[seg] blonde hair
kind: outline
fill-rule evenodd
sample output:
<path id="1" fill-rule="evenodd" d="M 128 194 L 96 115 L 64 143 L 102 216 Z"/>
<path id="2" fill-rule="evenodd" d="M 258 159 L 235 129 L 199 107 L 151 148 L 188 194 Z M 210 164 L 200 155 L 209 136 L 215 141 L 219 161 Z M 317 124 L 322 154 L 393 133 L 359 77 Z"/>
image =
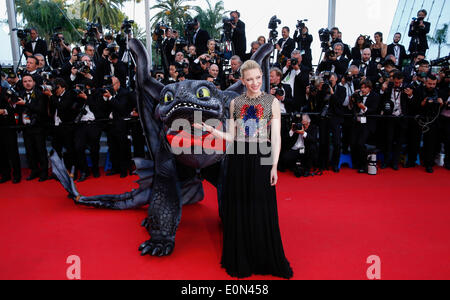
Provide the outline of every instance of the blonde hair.
<path id="1" fill-rule="evenodd" d="M 262 70 L 260 66 L 256 61 L 252 60 L 247 60 L 241 67 L 240 69 L 241 77 L 244 78 L 244 75 L 246 71 L 257 69 L 262 73 Z"/>

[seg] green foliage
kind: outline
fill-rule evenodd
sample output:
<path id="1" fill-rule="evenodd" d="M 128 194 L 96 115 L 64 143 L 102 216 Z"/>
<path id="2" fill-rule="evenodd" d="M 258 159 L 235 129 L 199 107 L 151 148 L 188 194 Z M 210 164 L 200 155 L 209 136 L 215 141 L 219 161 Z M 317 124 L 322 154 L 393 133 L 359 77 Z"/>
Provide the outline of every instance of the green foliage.
<path id="1" fill-rule="evenodd" d="M 201 28 L 209 32 L 211 36 L 216 39 L 220 38 L 223 16 L 229 11 L 225 11 L 224 6 L 224 2 L 221 0 L 217 1 L 213 6 L 210 1 L 211 0 L 206 0 L 208 8 L 205 10 L 198 6 L 196 6 L 192 9 L 198 14 L 196 16 L 200 23 Z"/>
<path id="2" fill-rule="evenodd" d="M 98 23 L 102 25 L 108 25 L 114 28 L 120 27 L 121 21 L 121 13 L 120 9 L 124 1 L 125 0 L 80 0 L 80 11 L 81 17 L 86 19 L 90 22 Z"/>
<path id="3" fill-rule="evenodd" d="M 434 37 L 428 36 L 428 39 L 431 43 L 439 45 L 438 46 L 438 57 L 436 58 L 440 58 L 441 51 L 442 45 L 449 45 L 447 42 L 448 29 L 449 25 L 450 24 L 444 24 L 442 28 L 437 30 Z"/>
<path id="4" fill-rule="evenodd" d="M 54 33 L 56 28 L 60 27 L 66 41 L 70 43 L 79 41 L 79 36 L 76 29 L 85 27 L 84 21 L 77 19 L 73 19 L 67 20 L 64 14 L 67 16 L 67 5 L 65 0 L 37 1 L 39 0 L 15 0 L 17 12 L 23 16 L 24 22 L 24 26 L 28 28 L 33 27 L 37 29 L 42 37 L 48 40 L 53 32 Z M 75 29 L 71 26 L 70 21 L 75 27 Z"/>
<path id="5" fill-rule="evenodd" d="M 155 9 L 160 10 L 149 20 L 155 24 L 160 22 L 164 22 L 166 24 L 182 33 L 184 30 L 184 25 L 187 19 L 191 19 L 190 13 L 191 7 L 187 3 L 193 0 L 156 0 L 157 4 L 156 4 L 150 8 L 151 10 Z"/>

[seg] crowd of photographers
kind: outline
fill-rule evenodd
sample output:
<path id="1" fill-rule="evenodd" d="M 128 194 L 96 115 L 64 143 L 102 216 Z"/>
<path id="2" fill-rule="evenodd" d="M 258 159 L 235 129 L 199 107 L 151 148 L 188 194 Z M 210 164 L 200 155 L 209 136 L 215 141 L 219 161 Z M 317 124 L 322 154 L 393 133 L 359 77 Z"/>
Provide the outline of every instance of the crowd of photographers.
<path id="1" fill-rule="evenodd" d="M 377 31 L 372 42 L 369 36 L 360 35 L 352 48 L 342 42 L 342 33 L 336 28 L 319 30 L 319 38 L 323 52 L 317 70 L 313 71 L 311 48 L 313 38 L 303 20 L 298 22 L 292 39 L 289 27 L 282 27 L 282 37 L 278 39 L 277 25 L 282 22 L 274 16 L 270 21 L 268 42 L 273 43 L 277 51 L 273 58 L 270 74 L 271 93 L 280 101 L 283 116 L 282 125 L 282 152 L 279 167 L 281 171 L 292 170 L 297 177 L 317 175 L 328 169 L 339 172 L 342 155 L 350 155 L 353 167 L 361 173 L 368 173 L 368 153 L 377 149 L 383 154 L 381 168 L 399 169 L 402 153 L 406 155 L 405 167 L 415 167 L 419 152 L 427 172 L 432 173 L 436 155 L 441 152 L 441 143 L 445 148 L 445 168 L 450 169 L 450 126 L 448 58 L 432 62 L 426 61 L 427 40 L 430 24 L 424 21 L 427 11 L 421 10 L 410 25 L 411 42 L 408 51 L 400 44 L 401 34 L 397 32 L 391 45 L 383 44 L 383 34 Z M 134 78 L 134 62 L 127 50 L 127 41 L 131 36 L 132 21 L 126 20 L 118 36 L 102 35 L 96 24 L 90 24 L 82 40 L 83 47 L 70 47 L 59 32 L 50 38 L 50 49 L 35 29 L 18 31 L 26 59 L 26 68 L 6 74 L 2 80 L 0 106 L 0 155 L 1 183 L 11 180 L 15 183 L 21 182 L 21 169 L 17 138 L 18 130 L 22 131 L 28 164 L 32 174 L 26 179 L 44 181 L 49 178 L 46 142 L 50 140 L 54 150 L 63 156 L 68 169 L 78 181 L 84 181 L 90 176 L 99 177 L 100 140 L 102 133 L 106 133 L 112 169 L 107 175 L 127 176 L 132 170 L 131 157 L 145 157 L 144 137 L 138 119 Z M 251 49 L 246 53 L 245 24 L 241 21 L 239 12 L 233 11 L 228 19 L 223 20 L 224 33 L 220 41 L 213 40 L 196 19 L 187 23 L 183 39 L 180 33 L 162 24 L 157 24 L 153 35 L 161 61 L 161 66 L 153 71 L 153 76 L 162 83 L 169 84 L 185 80 L 209 80 L 222 91 L 240 80 L 240 66 L 253 55 L 266 40 L 263 35 L 251 44 Z M 432 65 L 442 66 L 437 74 L 432 73 Z M 90 167 L 87 162 L 86 149 L 90 152 Z"/>

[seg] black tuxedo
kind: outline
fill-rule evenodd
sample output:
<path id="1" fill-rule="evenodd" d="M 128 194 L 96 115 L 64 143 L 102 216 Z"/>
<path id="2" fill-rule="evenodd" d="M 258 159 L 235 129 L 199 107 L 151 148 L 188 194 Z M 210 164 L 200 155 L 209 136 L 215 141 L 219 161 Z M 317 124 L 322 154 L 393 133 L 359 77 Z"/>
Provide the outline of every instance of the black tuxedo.
<path id="1" fill-rule="evenodd" d="M 388 118 L 384 120 L 380 120 L 385 126 L 381 127 L 384 129 L 381 135 L 385 141 L 385 147 L 384 151 L 385 163 L 386 167 L 390 163 L 394 166 L 398 166 L 400 158 L 401 148 L 406 141 L 406 135 L 408 124 L 408 120 L 404 118 L 408 113 L 408 105 L 411 99 L 400 89 L 394 90 L 393 84 L 391 83 L 386 91 L 382 94 L 381 98 L 380 105 L 384 115 L 393 115 L 395 105 L 392 99 L 393 98 L 400 100 L 401 116 Z M 377 130 L 378 132 L 381 128 L 377 126 Z M 392 158 L 389 157 L 392 153 Z"/>
<path id="2" fill-rule="evenodd" d="M 333 46 L 337 43 L 342 43 L 344 46 L 343 52 L 343 56 L 350 60 L 352 58 L 352 54 L 348 45 L 344 43 L 343 42 L 342 40 L 338 38 L 331 42 L 331 47 L 335 47 Z"/>
<path id="3" fill-rule="evenodd" d="M 78 113 L 77 105 L 74 100 L 74 96 L 70 91 L 66 90 L 62 96 L 53 95 L 50 99 L 49 108 L 52 126 L 50 131 L 52 138 L 52 147 L 57 152 L 60 157 L 64 157 L 64 161 L 67 169 L 70 170 L 75 164 L 74 132 L 73 122 Z M 63 148 L 67 150 L 63 155 Z M 59 120 L 56 122 L 56 116 Z M 59 123 L 59 121 L 63 122 Z"/>
<path id="4" fill-rule="evenodd" d="M 194 35 L 193 40 L 193 44 L 194 44 L 196 48 L 196 52 L 198 56 L 200 56 L 208 52 L 207 43 L 211 38 L 208 32 L 202 29 L 198 29 L 200 30 L 195 34 Z"/>
<path id="5" fill-rule="evenodd" d="M 232 38 L 234 54 L 239 56 L 243 61 L 244 59 L 247 47 L 246 36 L 245 27 L 245 23 L 240 20 L 237 22 L 236 27 L 233 31 L 232 36 Z"/>
<path id="6" fill-rule="evenodd" d="M 340 58 L 335 61 L 328 60 L 324 60 L 319 64 L 318 68 L 318 72 L 327 71 L 332 71 L 334 66 L 334 72 L 337 74 L 341 76 L 345 74 L 348 68 L 349 62 L 349 60 L 342 55 Z"/>
<path id="7" fill-rule="evenodd" d="M 365 77 L 369 80 L 374 84 L 376 83 L 378 74 L 378 70 L 377 65 L 374 61 L 371 60 L 364 66 L 362 61 L 356 61 L 352 62 L 352 65 L 354 65 L 358 67 L 360 71 L 360 73 L 363 72 L 365 73 Z M 366 68 L 366 71 L 363 70 Z"/>
<path id="8" fill-rule="evenodd" d="M 113 118 L 112 126 L 108 129 L 108 143 L 110 151 L 112 166 L 113 164 L 113 170 L 122 174 L 125 175 L 130 167 L 131 159 L 131 150 L 128 138 L 127 129 L 127 124 L 125 118 L 129 118 L 135 101 L 129 91 L 123 88 L 120 88 L 110 101 L 108 99 L 108 104 L 111 110 Z"/>
<path id="9" fill-rule="evenodd" d="M 428 22 L 423 22 L 425 26 L 424 28 L 417 27 L 417 29 L 414 25 L 410 25 L 410 29 L 408 33 L 408 36 L 412 38 L 411 39 L 409 47 L 409 52 L 411 53 L 418 52 L 425 53 L 427 49 L 429 49 L 428 45 L 427 36 L 427 35 L 430 31 L 431 24 Z"/>
<path id="10" fill-rule="evenodd" d="M 18 107 L 21 118 L 21 122 L 26 126 L 23 130 L 23 135 L 28 164 L 29 167 L 33 176 L 39 176 L 43 179 L 48 178 L 48 160 L 46 146 L 46 136 L 45 129 L 47 125 L 48 117 L 48 97 L 43 94 L 36 87 L 29 96 L 24 92 L 21 97 L 27 102 L 24 106 Z"/>
<path id="11" fill-rule="evenodd" d="M 360 62 L 362 60 L 361 49 L 358 47 L 354 47 L 351 49 L 351 53 L 352 65 L 353 63 L 354 62 Z"/>
<path id="12" fill-rule="evenodd" d="M 162 45 L 162 63 L 167 76 L 169 69 L 169 64 L 173 62 L 175 57 L 175 56 L 171 54 L 175 44 L 175 39 L 171 38 L 167 38 L 163 40 Z"/>
<path id="13" fill-rule="evenodd" d="M 318 133 L 319 131 L 316 125 L 311 124 L 306 131 L 307 136 L 303 140 L 305 149 L 304 154 L 300 153 L 300 150 L 292 150 L 297 142 L 300 134 L 294 132 L 292 138 L 289 133 L 292 128 L 292 124 L 289 124 L 290 126 L 285 135 L 285 140 L 283 149 L 280 160 L 282 169 L 288 168 L 293 169 L 297 161 L 300 161 L 303 169 L 309 173 L 310 170 L 317 161 L 318 153 Z"/>
<path id="14" fill-rule="evenodd" d="M 291 57 L 292 52 L 295 50 L 295 41 L 291 38 L 289 37 L 284 44 L 283 48 L 282 46 L 284 41 L 284 39 L 280 39 L 277 44 L 281 47 L 281 51 L 278 56 L 278 57 L 280 61 L 280 57 L 288 58 L 292 58 Z"/>
<path id="15" fill-rule="evenodd" d="M 387 50 L 387 55 L 394 55 L 395 57 L 395 47 L 398 46 L 400 51 L 399 54 L 399 58 L 397 62 L 397 67 L 401 67 L 403 65 L 403 61 L 408 58 L 405 47 L 403 45 L 399 44 L 396 45 L 392 43 L 393 44 L 388 45 Z"/>
<path id="16" fill-rule="evenodd" d="M 34 50 L 33 49 L 32 45 L 32 41 L 27 42 L 25 46 L 24 51 L 32 53 L 33 55 L 38 54 L 40 54 L 44 56 L 44 58 L 47 58 L 48 52 L 48 47 L 46 41 L 41 39 L 37 39 L 36 42 Z"/>
<path id="17" fill-rule="evenodd" d="M 127 69 L 127 68 L 126 64 L 121 61 L 119 61 L 115 64 L 113 64 L 114 70 L 114 72 L 112 72 L 111 64 L 112 64 L 109 60 L 105 59 L 101 59 L 98 64 L 95 73 L 96 84 L 98 87 L 102 86 L 104 76 L 108 75 L 112 75 L 118 78 L 122 87 L 126 87 Z"/>
<path id="18" fill-rule="evenodd" d="M 355 118 L 353 125 L 351 148 L 352 160 L 355 167 L 366 170 L 367 168 L 367 152 L 366 145 L 371 135 L 375 133 L 377 121 L 375 118 L 368 117 L 365 124 Z M 364 114 L 365 116 L 376 115 L 378 111 L 379 107 L 380 97 L 376 92 L 371 91 L 367 97 L 364 104 L 367 108 L 367 110 Z M 360 108 L 355 104 L 353 104 L 353 109 L 356 115 L 360 113 Z"/>
<path id="19" fill-rule="evenodd" d="M 16 126 L 16 120 L 15 115 L 17 110 L 6 101 L 5 94 L 6 90 L 4 88 L 0 88 L 1 92 L 0 99 L 0 109 L 4 109 L 8 112 L 6 116 L 0 115 L 0 174 L 2 179 L 7 180 L 11 178 L 11 172 L 14 179 L 19 180 L 21 179 L 21 169 L 19 152 L 18 148 L 17 133 L 15 129 L 11 128 L 6 128 L 6 126 Z"/>
<path id="20" fill-rule="evenodd" d="M 296 112 L 300 112 L 302 108 L 306 105 L 306 88 L 309 84 L 309 69 L 305 66 L 301 64 L 300 70 L 301 70 L 299 74 L 295 76 L 294 86 L 292 91 L 293 93 L 292 95 L 293 99 L 292 106 L 290 107 L 292 111 Z M 287 72 L 283 75 L 283 79 L 290 75 L 290 74 L 293 69 L 289 68 Z"/>

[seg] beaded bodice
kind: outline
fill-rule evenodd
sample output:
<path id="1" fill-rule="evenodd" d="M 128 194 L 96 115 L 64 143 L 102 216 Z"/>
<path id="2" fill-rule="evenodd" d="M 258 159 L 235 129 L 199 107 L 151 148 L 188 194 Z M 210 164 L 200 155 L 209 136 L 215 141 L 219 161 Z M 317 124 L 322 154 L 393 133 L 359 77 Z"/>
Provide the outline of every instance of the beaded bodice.
<path id="1" fill-rule="evenodd" d="M 261 142 L 270 141 L 270 137 L 272 113 L 272 105 L 274 97 L 271 95 L 263 92 L 261 95 L 256 98 L 248 98 L 245 94 L 238 97 L 234 100 L 234 118 L 237 130 L 235 140 L 239 141 L 254 142 Z"/>

